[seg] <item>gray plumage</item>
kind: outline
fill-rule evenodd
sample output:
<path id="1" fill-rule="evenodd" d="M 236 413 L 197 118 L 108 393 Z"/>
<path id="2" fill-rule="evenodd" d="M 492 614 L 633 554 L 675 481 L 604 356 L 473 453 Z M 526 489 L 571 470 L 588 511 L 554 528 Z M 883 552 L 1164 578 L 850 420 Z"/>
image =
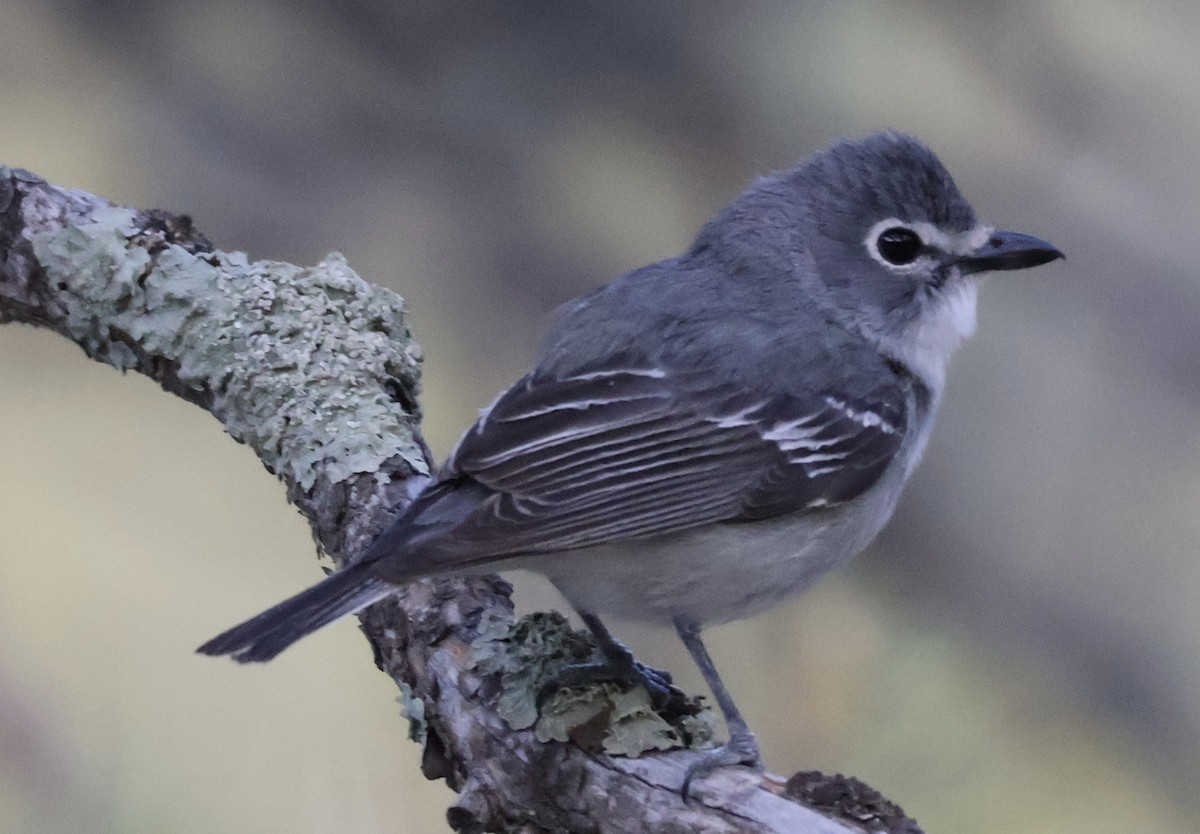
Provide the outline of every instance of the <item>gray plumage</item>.
<path id="1" fill-rule="evenodd" d="M 883 132 L 859 141 L 842 141 L 791 170 L 762 178 L 708 221 L 686 253 L 632 272 L 565 306 L 534 370 L 501 395 L 464 436 L 439 474 L 351 568 L 204 645 L 199 651 L 266 661 L 302 635 L 421 576 L 526 566 L 546 573 L 581 611 L 676 624 L 692 648 L 700 626 L 749 615 L 809 586 L 819 576 L 863 549 L 884 524 L 924 448 L 941 395 L 948 358 L 973 328 L 978 271 L 1036 266 L 1061 255 L 1043 240 L 982 227 L 938 159 L 913 137 Z"/>

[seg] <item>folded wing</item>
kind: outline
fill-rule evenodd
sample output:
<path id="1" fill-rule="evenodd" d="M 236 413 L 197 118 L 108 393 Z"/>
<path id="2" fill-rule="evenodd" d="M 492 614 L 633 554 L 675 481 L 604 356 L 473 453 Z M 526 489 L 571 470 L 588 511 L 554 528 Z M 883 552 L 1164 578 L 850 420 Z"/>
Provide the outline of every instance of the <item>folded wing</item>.
<path id="1" fill-rule="evenodd" d="M 659 535 L 713 523 L 743 521 L 836 505 L 856 498 L 880 477 L 899 448 L 904 437 L 906 390 L 900 377 L 853 397 L 831 385 L 830 390 L 761 396 L 744 388 L 705 388 L 706 375 L 685 370 L 617 362 L 563 378 L 530 375 L 500 397 L 460 442 L 437 484 L 420 496 L 407 514 L 416 524 L 436 526 L 440 557 L 456 564 L 521 553 L 558 551 L 621 539 Z"/>

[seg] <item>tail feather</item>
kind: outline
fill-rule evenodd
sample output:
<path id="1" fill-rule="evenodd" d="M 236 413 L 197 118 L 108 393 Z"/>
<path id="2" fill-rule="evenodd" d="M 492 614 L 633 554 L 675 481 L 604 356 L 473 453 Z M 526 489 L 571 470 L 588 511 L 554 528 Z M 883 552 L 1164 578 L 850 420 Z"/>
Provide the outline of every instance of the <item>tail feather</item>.
<path id="1" fill-rule="evenodd" d="M 362 563 L 336 571 L 317 584 L 221 634 L 199 647 L 197 652 L 208 655 L 230 655 L 238 662 L 264 662 L 272 659 L 293 643 L 342 616 L 356 612 L 391 593 L 394 586 L 370 575 Z"/>

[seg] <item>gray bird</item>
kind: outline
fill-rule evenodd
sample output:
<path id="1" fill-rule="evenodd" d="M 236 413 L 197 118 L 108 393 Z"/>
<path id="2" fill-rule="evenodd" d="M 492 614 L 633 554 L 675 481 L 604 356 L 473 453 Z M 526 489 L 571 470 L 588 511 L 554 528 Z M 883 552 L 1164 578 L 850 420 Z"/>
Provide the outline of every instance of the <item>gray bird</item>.
<path id="1" fill-rule="evenodd" d="M 1063 255 L 1040 238 L 983 226 L 935 155 L 911 136 L 886 131 L 856 141 L 840 141 L 788 171 L 760 178 L 708 222 L 684 254 L 640 268 L 566 305 L 534 368 L 482 413 L 439 472 L 360 557 L 322 582 L 204 644 L 198 651 L 248 661 L 268 661 L 297 640 L 341 616 L 358 611 L 418 577 L 523 568 L 541 571 L 561 590 L 596 636 L 605 660 L 576 671 L 574 682 L 604 676 L 662 686 L 601 624 L 600 613 L 673 626 L 703 673 L 725 716 L 731 739 L 694 764 L 686 781 L 727 764 L 760 765 L 757 743 L 720 679 L 700 639 L 701 627 L 753 615 L 803 590 L 865 548 L 887 522 L 928 441 L 951 354 L 974 329 L 979 272 L 1037 267 Z"/>

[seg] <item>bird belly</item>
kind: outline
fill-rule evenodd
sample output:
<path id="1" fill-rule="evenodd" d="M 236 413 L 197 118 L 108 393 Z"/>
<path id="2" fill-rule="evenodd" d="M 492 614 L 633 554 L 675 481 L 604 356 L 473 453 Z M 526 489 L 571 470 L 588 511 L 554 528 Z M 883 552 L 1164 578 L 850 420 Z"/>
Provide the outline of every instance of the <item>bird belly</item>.
<path id="1" fill-rule="evenodd" d="M 677 618 L 698 624 L 715 624 L 751 616 L 807 589 L 828 571 L 843 564 L 866 546 L 890 516 L 894 499 L 877 493 L 873 500 L 753 522 L 715 525 L 671 535 L 606 544 L 561 554 L 527 557 L 522 565 L 545 573 L 573 605 L 582 610 L 637 621 L 668 625 Z"/>

